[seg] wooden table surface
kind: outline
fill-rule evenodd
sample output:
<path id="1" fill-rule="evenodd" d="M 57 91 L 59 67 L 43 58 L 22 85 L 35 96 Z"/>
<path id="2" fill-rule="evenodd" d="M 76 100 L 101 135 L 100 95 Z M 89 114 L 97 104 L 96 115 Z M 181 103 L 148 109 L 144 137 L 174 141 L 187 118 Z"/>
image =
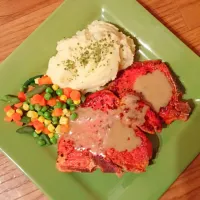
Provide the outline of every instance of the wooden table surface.
<path id="1" fill-rule="evenodd" d="M 0 0 L 0 62 L 4 60 L 20 43 L 40 25 L 42 21 L 50 15 L 52 11 L 58 7 L 63 0 L 5 0 Z M 200 0 L 139 0 L 146 8 L 166 26 L 184 42 L 195 52 L 200 56 Z M 45 200 L 47 199 L 29 179 L 7 158 L 0 152 L 0 200 Z M 174 199 L 183 200 L 200 200 L 200 154 L 161 198 L 161 200 L 170 200 Z"/>

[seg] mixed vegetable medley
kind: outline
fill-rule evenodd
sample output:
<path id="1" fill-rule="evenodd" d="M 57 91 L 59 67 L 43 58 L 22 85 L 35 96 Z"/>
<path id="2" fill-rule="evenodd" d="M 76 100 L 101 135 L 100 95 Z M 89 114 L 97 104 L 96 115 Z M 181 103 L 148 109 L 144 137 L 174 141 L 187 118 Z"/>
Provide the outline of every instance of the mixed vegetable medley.
<path id="1" fill-rule="evenodd" d="M 85 100 L 85 96 L 79 91 L 68 88 L 61 89 L 57 85 L 53 84 L 49 76 L 43 75 L 38 75 L 27 80 L 23 85 L 20 91 L 17 96 L 13 95 L 5 95 L 1 100 L 9 104 L 4 107 L 5 115 L 4 121 L 9 122 L 13 122 L 20 126 L 22 126 L 15 132 L 19 133 L 23 133 L 32 134 L 37 140 L 37 144 L 41 146 L 56 144 L 59 136 L 61 134 L 68 132 L 69 128 L 69 120 L 75 120 L 78 116 L 76 112 L 76 108 Z"/>

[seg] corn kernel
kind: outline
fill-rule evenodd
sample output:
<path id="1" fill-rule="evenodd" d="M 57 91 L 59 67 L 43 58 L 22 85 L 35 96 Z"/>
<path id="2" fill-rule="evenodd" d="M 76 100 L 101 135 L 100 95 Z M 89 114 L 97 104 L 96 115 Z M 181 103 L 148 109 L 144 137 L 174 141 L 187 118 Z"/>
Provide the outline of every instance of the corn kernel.
<path id="1" fill-rule="evenodd" d="M 39 134 L 43 131 L 41 130 L 35 130 L 36 133 Z"/>
<path id="2" fill-rule="evenodd" d="M 55 132 L 59 134 L 60 132 L 60 125 L 58 125 L 55 130 Z"/>
<path id="3" fill-rule="evenodd" d="M 42 124 L 45 120 L 46 119 L 42 116 L 41 115 L 38 119 L 38 121 L 42 122 Z M 50 120 L 49 119 L 49 121 L 50 121 Z"/>
<path id="4" fill-rule="evenodd" d="M 48 127 L 47 127 L 50 132 L 52 132 L 56 129 L 55 128 L 52 124 L 49 124 Z"/>
<path id="5" fill-rule="evenodd" d="M 44 121 L 45 126 L 49 126 L 47 125 L 51 124 L 51 121 L 46 119 Z"/>
<path id="6" fill-rule="evenodd" d="M 15 112 L 15 110 L 14 109 L 10 109 L 7 113 L 6 111 L 6 115 L 9 117 L 13 117 L 12 116 Z"/>
<path id="7" fill-rule="evenodd" d="M 39 78 L 37 78 L 34 80 L 35 84 L 38 84 L 39 82 Z"/>
<path id="8" fill-rule="evenodd" d="M 71 113 L 70 112 L 69 110 L 65 108 L 64 110 L 63 108 L 63 115 L 64 115 L 68 117 L 69 117 Z"/>
<path id="9" fill-rule="evenodd" d="M 27 114 L 27 116 L 34 119 L 38 117 L 38 113 L 34 111 L 28 111 Z"/>
<path id="10" fill-rule="evenodd" d="M 48 133 L 49 138 L 52 138 L 54 135 L 54 133 L 50 133 L 49 135 Z"/>
<path id="11" fill-rule="evenodd" d="M 55 92 L 59 87 L 58 85 L 54 84 L 52 87 L 52 88 Z"/>
<path id="12" fill-rule="evenodd" d="M 22 110 L 28 111 L 29 109 L 29 105 L 26 103 L 24 103 L 22 107 L 24 109 Z"/>
<path id="13" fill-rule="evenodd" d="M 38 118 L 38 113 L 34 111 L 32 111 L 32 115 L 31 118 Z"/>
<path id="14" fill-rule="evenodd" d="M 21 117 L 23 115 L 23 111 L 20 109 L 16 109 L 16 113 L 20 114 Z"/>
<path id="15" fill-rule="evenodd" d="M 68 122 L 68 118 L 67 117 L 63 117 L 63 115 L 60 119 L 59 124 L 66 125 Z"/>
<path id="16" fill-rule="evenodd" d="M 79 105 L 81 101 L 79 100 L 75 100 L 77 101 L 73 101 L 75 105 Z"/>
<path id="17" fill-rule="evenodd" d="M 27 117 L 30 117 L 31 119 L 32 113 L 34 111 L 28 111 L 27 113 Z"/>
<path id="18" fill-rule="evenodd" d="M 67 96 L 65 95 L 61 95 L 60 98 L 60 100 L 66 102 L 67 98 Z"/>

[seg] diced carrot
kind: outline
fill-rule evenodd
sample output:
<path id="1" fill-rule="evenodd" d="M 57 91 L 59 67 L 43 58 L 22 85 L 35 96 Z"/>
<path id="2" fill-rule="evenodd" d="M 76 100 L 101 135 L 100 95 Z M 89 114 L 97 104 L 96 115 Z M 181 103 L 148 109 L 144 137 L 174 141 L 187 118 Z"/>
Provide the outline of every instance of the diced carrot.
<path id="1" fill-rule="evenodd" d="M 48 135 L 50 132 L 47 127 L 45 127 L 42 132 L 43 132 L 43 133 Z"/>
<path id="2" fill-rule="evenodd" d="M 8 104 L 5 108 L 4 106 L 4 112 L 7 112 L 13 108 L 9 105 Z"/>
<path id="3" fill-rule="evenodd" d="M 63 133 L 67 133 L 69 130 L 69 126 L 67 125 L 60 125 L 60 132 Z"/>
<path id="4" fill-rule="evenodd" d="M 70 96 L 70 92 L 71 94 L 72 90 L 71 88 L 65 88 L 63 89 L 64 95 L 66 95 L 69 99 Z"/>
<path id="5" fill-rule="evenodd" d="M 19 100 L 22 102 L 24 102 L 26 99 L 25 93 L 23 92 L 19 92 L 18 95 Z"/>
<path id="6" fill-rule="evenodd" d="M 31 104 L 35 105 L 33 104 L 40 104 L 38 105 L 45 106 L 46 105 L 46 101 L 42 95 L 38 94 L 34 95 L 31 99 Z"/>
<path id="7" fill-rule="evenodd" d="M 23 104 L 23 102 L 19 102 L 21 103 L 14 104 L 15 109 L 16 108 L 20 108 Z"/>
<path id="8" fill-rule="evenodd" d="M 43 98 L 45 97 L 41 98 L 41 102 L 40 100 L 39 105 L 44 106 L 46 106 L 46 100 Z"/>
<path id="9" fill-rule="evenodd" d="M 46 76 L 42 76 L 38 81 L 39 86 L 40 85 L 49 84 L 53 84 L 51 78 L 45 75 Z"/>
<path id="10" fill-rule="evenodd" d="M 41 122 L 37 120 L 36 120 L 32 122 L 35 129 L 39 131 L 44 129 L 44 124 Z"/>
<path id="11" fill-rule="evenodd" d="M 18 113 L 14 113 L 12 116 L 13 121 L 16 121 L 14 122 L 19 121 L 21 120 L 21 115 Z"/>
<path id="12" fill-rule="evenodd" d="M 34 95 L 31 99 L 31 104 L 34 104 L 32 105 L 37 104 L 42 100 L 43 97 L 39 94 Z"/>
<path id="13" fill-rule="evenodd" d="M 34 88 L 36 88 L 31 85 L 29 85 L 28 88 L 27 92 L 28 90 L 28 92 L 34 89 Z"/>
<path id="14" fill-rule="evenodd" d="M 62 115 L 63 111 L 61 108 L 55 108 L 52 113 L 52 116 L 58 117 Z"/>
<path id="15" fill-rule="evenodd" d="M 4 121 L 9 122 L 13 121 L 12 120 L 12 118 L 7 116 L 6 116 L 4 117 Z"/>
<path id="16" fill-rule="evenodd" d="M 23 126 L 23 122 L 19 121 L 15 121 L 15 123 L 19 126 Z"/>
<path id="17" fill-rule="evenodd" d="M 56 105 L 56 98 L 51 98 L 51 99 L 47 101 L 47 105 L 51 106 L 52 107 Z"/>
<path id="18" fill-rule="evenodd" d="M 80 92 L 76 90 L 73 90 L 70 94 L 70 98 L 75 101 L 80 100 L 81 96 Z"/>

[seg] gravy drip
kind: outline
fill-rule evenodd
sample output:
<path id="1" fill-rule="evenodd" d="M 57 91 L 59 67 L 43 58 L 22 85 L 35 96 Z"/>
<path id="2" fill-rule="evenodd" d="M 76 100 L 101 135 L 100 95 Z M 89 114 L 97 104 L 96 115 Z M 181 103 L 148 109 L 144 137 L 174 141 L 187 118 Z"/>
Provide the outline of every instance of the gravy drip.
<path id="1" fill-rule="evenodd" d="M 157 70 L 155 70 L 155 71 L 139 77 L 136 81 L 133 89 L 137 92 L 141 93 L 146 101 L 150 103 L 152 103 L 151 104 L 155 110 L 155 111 L 159 112 L 160 108 L 162 107 L 166 107 L 168 104 L 171 98 L 172 94 L 172 87 L 169 82 L 165 75 L 161 71 Z"/>

